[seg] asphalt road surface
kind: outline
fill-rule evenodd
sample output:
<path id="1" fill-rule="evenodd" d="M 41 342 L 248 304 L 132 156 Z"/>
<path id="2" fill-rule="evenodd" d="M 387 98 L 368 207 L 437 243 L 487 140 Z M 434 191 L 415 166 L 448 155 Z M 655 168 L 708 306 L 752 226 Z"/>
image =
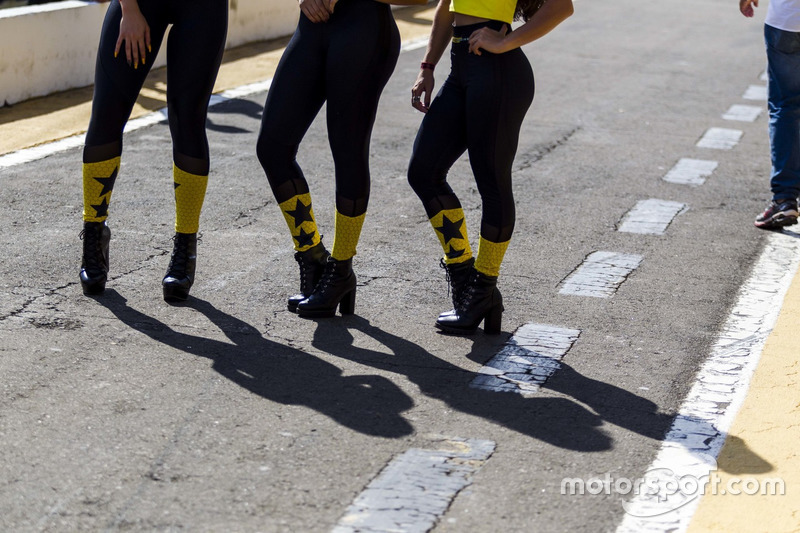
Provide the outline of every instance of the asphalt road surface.
<path id="1" fill-rule="evenodd" d="M 578 0 L 574 16 L 546 38 L 525 48 L 536 74 L 536 98 L 524 124 L 513 175 L 518 221 L 499 281 L 504 298 L 503 335 L 456 337 L 438 334 L 432 323 L 449 306 L 438 242 L 404 175 L 421 114 L 410 108 L 410 90 L 424 49 L 406 49 L 384 93 L 372 140 L 372 198 L 354 266 L 359 280 L 355 316 L 305 321 L 285 309 L 285 298 L 296 290 L 297 273 L 286 226 L 253 151 L 266 92 L 218 103 L 208 115 L 212 168 L 202 223 L 197 280 L 188 303 L 172 307 L 162 300 L 160 284 L 172 246 L 173 209 L 169 131 L 164 122 L 126 134 L 122 167 L 111 205 L 111 273 L 105 295 L 85 298 L 78 282 L 81 219 L 80 152 L 78 148 L 0 170 L 0 284 L 0 451 L 0 530 L 19 531 L 343 531 L 369 516 L 374 530 L 458 532 L 535 531 L 615 531 L 626 514 L 618 494 L 563 495 L 563 479 L 611 475 L 635 479 L 648 469 L 769 235 L 751 224 L 768 197 L 769 159 L 765 102 L 743 98 L 750 87 L 765 85 L 761 19 L 746 20 L 731 1 L 662 2 Z M 471 387 L 482 367 L 527 323 L 573 332 L 543 384 L 524 394 Z M 298 158 L 311 184 L 318 222 L 328 244 L 333 240 L 333 174 L 322 112 L 306 137 Z M 598 251 L 635 260 L 601 296 L 564 292 L 570 277 Z M 619 230 L 636 203 L 652 199 L 674 208 L 659 235 Z M 480 200 L 465 157 L 451 170 L 451 180 L 464 205 L 473 241 L 478 235 Z M 683 159 L 716 162 L 703 183 L 685 184 L 663 179 Z M 724 149 L 697 146 L 711 127 L 740 132 Z M 722 118 L 733 104 L 761 107 L 753 121 Z M 420 472 L 426 460 L 443 466 L 441 477 Z M 447 73 L 446 57 L 435 71 L 439 85 Z"/>

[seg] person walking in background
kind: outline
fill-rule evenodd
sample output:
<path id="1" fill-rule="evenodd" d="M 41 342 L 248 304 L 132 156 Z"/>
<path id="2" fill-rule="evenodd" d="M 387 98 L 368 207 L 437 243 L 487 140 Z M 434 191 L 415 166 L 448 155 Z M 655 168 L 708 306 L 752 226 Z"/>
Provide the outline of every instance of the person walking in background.
<path id="1" fill-rule="evenodd" d="M 408 171 L 409 183 L 420 199 L 444 251 L 443 261 L 452 293 L 454 309 L 439 316 L 435 326 L 447 333 L 473 333 L 483 320 L 485 333 L 500 332 L 503 308 L 502 297 L 496 286 L 501 264 L 513 233 L 515 216 L 511 171 L 523 119 L 533 99 L 534 81 L 532 69 L 520 47 L 544 36 L 574 13 L 571 0 L 440 0 L 436 10 L 428 46 L 418 77 L 412 89 L 412 106 L 426 114 L 418 131 Z M 467 233 L 467 226 L 461 204 L 446 180 L 449 169 L 466 150 L 482 202 L 482 215 L 477 259 L 473 257 Z M 446 47 L 451 40 L 451 73 L 431 104 L 431 97 L 434 86 L 434 68 Z M 525 21 L 511 32 L 511 22 L 517 18 Z"/>
<path id="2" fill-rule="evenodd" d="M 755 226 L 764 229 L 777 229 L 798 223 L 798 197 L 800 193 L 800 0 L 770 0 L 767 9 L 764 30 L 767 57 L 769 128 L 772 170 L 770 179 L 772 198 L 765 210 L 755 219 Z M 739 0 L 740 12 L 747 17 L 752 17 L 759 0 Z"/>
<path id="3" fill-rule="evenodd" d="M 342 314 L 354 313 L 356 281 L 352 263 L 365 218 L 370 191 L 369 144 L 381 92 L 393 71 L 399 55 L 400 37 L 389 4 L 425 4 L 425 0 L 300 0 L 300 19 L 296 30 L 279 63 L 267 97 L 257 144 L 257 155 L 288 226 L 294 243 L 295 256 L 300 268 L 300 293 L 287 299 L 287 308 L 303 317 L 334 317 L 337 306 Z M 334 240 L 331 253 L 323 245 L 314 214 L 309 186 L 296 158 L 300 143 L 322 106 L 326 101 L 328 138 L 334 162 L 336 191 Z"/>
<path id="4" fill-rule="evenodd" d="M 83 254 L 80 277 L 84 294 L 97 295 L 105 290 L 109 268 L 110 231 L 106 223 L 112 191 L 119 172 L 124 128 L 153 61 L 157 55 L 168 25 L 172 25 L 167 44 L 167 97 L 169 125 L 173 144 L 173 172 L 176 213 L 174 246 L 169 267 L 162 283 L 165 301 L 186 300 L 195 277 L 197 234 L 209 173 L 209 151 L 205 127 L 209 100 L 221 62 L 227 33 L 228 3 L 224 0 L 113 0 L 110 4 L 103 25 L 96 63 L 93 105 L 83 153 Z"/>

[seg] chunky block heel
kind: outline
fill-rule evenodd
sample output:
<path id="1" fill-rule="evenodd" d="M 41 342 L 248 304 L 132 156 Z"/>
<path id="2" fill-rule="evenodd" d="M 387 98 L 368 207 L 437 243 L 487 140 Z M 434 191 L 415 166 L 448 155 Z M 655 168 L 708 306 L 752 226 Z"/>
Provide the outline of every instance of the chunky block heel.
<path id="1" fill-rule="evenodd" d="M 350 315 L 354 314 L 355 304 L 356 291 L 355 289 L 350 292 L 344 296 L 339 305 L 339 310 L 342 315 Z"/>
<path id="2" fill-rule="evenodd" d="M 501 332 L 502 322 L 502 314 L 504 310 L 504 305 L 498 305 L 491 308 L 486 315 L 483 322 L 484 328 L 484 333 L 489 334 L 498 334 Z"/>

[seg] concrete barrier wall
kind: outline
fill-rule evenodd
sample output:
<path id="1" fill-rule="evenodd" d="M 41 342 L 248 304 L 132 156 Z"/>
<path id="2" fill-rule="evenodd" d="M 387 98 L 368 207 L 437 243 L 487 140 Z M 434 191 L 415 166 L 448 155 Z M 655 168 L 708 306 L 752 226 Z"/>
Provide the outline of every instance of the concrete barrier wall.
<path id="1" fill-rule="evenodd" d="M 77 0 L 0 10 L 0 105 L 14 103 L 68 89 L 90 85 L 93 81 L 96 50 L 102 23 L 108 4 Z M 300 15 L 296 0 L 230 0 L 230 14 L 227 47 L 289 35 L 294 29 Z M 163 46 L 155 65 L 163 66 L 166 61 Z"/>

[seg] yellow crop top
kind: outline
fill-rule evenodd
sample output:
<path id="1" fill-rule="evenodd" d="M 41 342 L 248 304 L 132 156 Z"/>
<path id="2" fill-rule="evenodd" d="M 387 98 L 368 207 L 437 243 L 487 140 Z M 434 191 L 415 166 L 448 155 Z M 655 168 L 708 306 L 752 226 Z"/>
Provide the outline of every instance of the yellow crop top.
<path id="1" fill-rule="evenodd" d="M 517 2 L 516 0 L 450 0 L 450 11 L 472 16 L 505 22 L 511 24 L 513 20 Z"/>

